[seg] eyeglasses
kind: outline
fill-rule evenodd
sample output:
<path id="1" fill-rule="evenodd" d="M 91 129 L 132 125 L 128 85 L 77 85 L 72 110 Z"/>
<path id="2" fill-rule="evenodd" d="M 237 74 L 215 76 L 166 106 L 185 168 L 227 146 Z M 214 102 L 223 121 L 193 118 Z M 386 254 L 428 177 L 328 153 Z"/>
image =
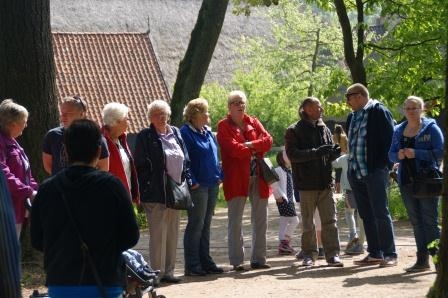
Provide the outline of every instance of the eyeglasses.
<path id="1" fill-rule="evenodd" d="M 79 95 L 76 95 L 72 97 L 75 99 L 76 104 L 79 104 L 84 112 L 85 110 L 86 112 L 86 107 L 83 101 Z"/>
<path id="2" fill-rule="evenodd" d="M 237 106 L 239 106 L 247 104 L 243 101 L 235 101 L 230 104 Z"/>
<path id="3" fill-rule="evenodd" d="M 410 112 L 415 111 L 422 109 L 417 107 L 413 107 L 411 108 L 404 108 L 404 111 L 409 112 L 407 111 L 412 111 Z"/>
<path id="4" fill-rule="evenodd" d="M 346 93 L 345 96 L 347 101 L 349 101 L 350 100 L 350 96 L 360 94 L 359 92 L 354 92 L 352 93 Z"/>

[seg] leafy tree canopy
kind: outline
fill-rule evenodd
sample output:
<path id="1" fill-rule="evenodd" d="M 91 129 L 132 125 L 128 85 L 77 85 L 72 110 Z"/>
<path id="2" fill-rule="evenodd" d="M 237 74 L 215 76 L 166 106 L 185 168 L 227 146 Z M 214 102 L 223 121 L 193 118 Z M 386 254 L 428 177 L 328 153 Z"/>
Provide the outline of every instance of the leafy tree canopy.
<path id="1" fill-rule="evenodd" d="M 342 90 L 334 96 L 336 90 L 342 85 L 350 84 L 349 76 L 343 62 L 342 42 L 334 14 L 330 13 L 317 14 L 308 6 L 295 2 L 282 2 L 268 13 L 271 22 L 272 38 L 242 38 L 238 43 L 238 50 L 243 57 L 234 76 L 232 86 L 226 87 L 240 89 L 245 91 L 248 97 L 248 112 L 258 117 L 274 137 L 275 144 L 279 145 L 283 144 L 283 134 L 286 127 L 298 119 L 297 107 L 306 96 L 316 96 L 322 100 L 326 108 L 326 115 L 345 117 L 349 109 L 341 102 Z M 202 95 L 210 100 L 212 119 L 222 118 L 227 112 L 225 101 L 227 94 L 224 87 L 220 88 L 216 85 L 204 86 Z M 332 98 L 333 103 L 327 102 L 326 98 Z"/>

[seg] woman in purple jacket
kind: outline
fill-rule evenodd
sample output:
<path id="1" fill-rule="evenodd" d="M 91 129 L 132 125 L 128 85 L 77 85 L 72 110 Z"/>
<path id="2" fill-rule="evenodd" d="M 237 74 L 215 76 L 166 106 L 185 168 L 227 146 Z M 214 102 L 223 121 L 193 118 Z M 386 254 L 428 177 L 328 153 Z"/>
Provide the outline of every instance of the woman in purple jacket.
<path id="1" fill-rule="evenodd" d="M 25 203 L 27 198 L 33 199 L 37 190 L 37 184 L 32 175 L 29 161 L 23 149 L 15 139 L 20 136 L 27 125 L 28 113 L 26 108 L 16 103 L 11 99 L 5 99 L 0 104 L 0 167 L 6 178 L 7 183 L 11 196 L 14 209 L 17 235 L 19 238 L 22 225 L 24 221 L 26 212 Z"/>

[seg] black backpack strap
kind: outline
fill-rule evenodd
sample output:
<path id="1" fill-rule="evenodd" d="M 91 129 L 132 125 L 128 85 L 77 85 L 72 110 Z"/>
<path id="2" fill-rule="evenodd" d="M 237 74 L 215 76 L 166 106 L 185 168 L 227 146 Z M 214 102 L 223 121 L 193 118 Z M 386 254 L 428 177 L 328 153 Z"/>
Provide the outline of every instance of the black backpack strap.
<path id="1" fill-rule="evenodd" d="M 65 194 L 61 185 L 62 183 L 61 181 L 57 181 L 55 184 L 60 193 L 70 222 L 80 242 L 80 246 L 83 256 L 83 267 L 80 281 L 82 280 L 85 271 L 86 261 L 87 260 L 90 266 L 102 298 L 107 298 L 107 294 L 99 276 L 97 269 L 94 263 L 87 245 L 83 239 L 76 224 L 71 211 Z"/>

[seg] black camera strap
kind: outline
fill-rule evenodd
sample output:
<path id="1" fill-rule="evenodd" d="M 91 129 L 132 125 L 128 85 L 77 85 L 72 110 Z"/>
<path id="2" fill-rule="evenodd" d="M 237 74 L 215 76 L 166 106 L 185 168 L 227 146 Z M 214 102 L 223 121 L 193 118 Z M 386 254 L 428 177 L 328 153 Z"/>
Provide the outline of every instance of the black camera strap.
<path id="1" fill-rule="evenodd" d="M 78 229 L 70 209 L 68 202 L 61 186 L 56 182 L 57 187 L 59 190 L 63 200 L 65 208 L 71 224 L 76 233 L 81 245 L 80 246 L 83 256 L 83 266 L 81 276 L 81 281 L 85 272 L 86 260 L 87 260 L 90 266 L 102 298 L 107 298 L 107 294 L 99 276 L 97 269 L 94 263 L 88 247 L 81 235 Z"/>

